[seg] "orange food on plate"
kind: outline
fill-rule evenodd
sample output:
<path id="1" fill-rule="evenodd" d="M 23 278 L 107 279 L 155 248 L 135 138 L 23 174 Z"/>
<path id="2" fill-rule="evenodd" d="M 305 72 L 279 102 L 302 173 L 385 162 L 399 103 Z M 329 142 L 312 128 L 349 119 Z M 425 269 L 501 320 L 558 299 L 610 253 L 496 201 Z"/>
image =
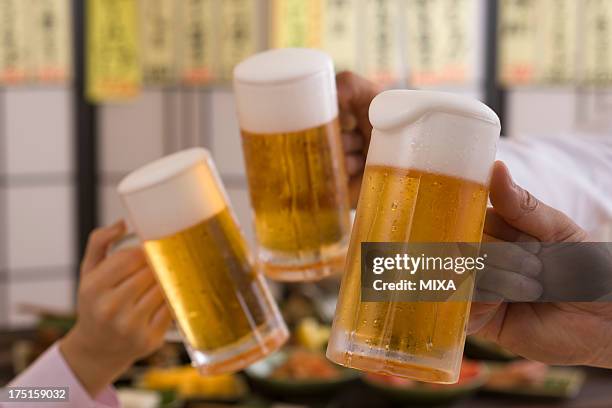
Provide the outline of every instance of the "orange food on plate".
<path id="1" fill-rule="evenodd" d="M 482 367 L 481 363 L 468 360 L 463 360 L 459 379 L 457 383 L 448 385 L 444 384 L 431 384 L 423 383 L 400 377 L 383 375 L 383 374 L 368 373 L 367 378 L 371 381 L 390 386 L 401 388 L 406 388 L 419 386 L 432 388 L 457 386 L 468 383 L 478 376 L 481 373 Z"/>
<path id="2" fill-rule="evenodd" d="M 416 381 L 405 378 L 395 376 L 391 376 L 375 373 L 368 373 L 366 375 L 368 379 L 374 382 L 390 386 L 398 387 L 402 388 L 403 387 L 411 387 L 418 384 Z"/>
<path id="3" fill-rule="evenodd" d="M 286 361 L 275 369 L 269 377 L 279 379 L 293 379 L 297 380 L 322 379 L 335 379 L 341 376 L 340 371 L 334 366 L 322 355 L 318 353 L 301 350 L 297 350 L 290 354 Z"/>
<path id="4" fill-rule="evenodd" d="M 457 384 L 460 384 L 468 382 L 472 380 L 480 374 L 482 370 L 482 364 L 478 362 L 470 360 L 464 359 L 462 363 L 459 379 Z"/>
<path id="5" fill-rule="evenodd" d="M 526 385 L 533 385 L 538 384 L 544 381 L 548 373 L 549 366 L 540 362 L 525 360 L 520 360 L 510 363 L 502 369 L 493 372 L 487 381 L 487 385 L 497 388 L 505 388 Z"/>

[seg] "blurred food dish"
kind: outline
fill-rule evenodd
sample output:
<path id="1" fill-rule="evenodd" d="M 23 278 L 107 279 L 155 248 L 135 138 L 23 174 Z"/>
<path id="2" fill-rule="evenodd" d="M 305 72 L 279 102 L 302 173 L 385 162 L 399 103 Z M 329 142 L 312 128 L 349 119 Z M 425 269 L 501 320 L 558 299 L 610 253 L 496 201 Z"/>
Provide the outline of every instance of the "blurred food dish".
<path id="1" fill-rule="evenodd" d="M 449 385 L 424 383 L 404 378 L 371 373 L 367 373 L 363 378 L 366 384 L 389 399 L 397 403 L 408 404 L 414 403 L 430 405 L 434 405 L 446 403 L 469 396 L 474 393 L 484 385 L 488 377 L 488 370 L 485 364 L 478 362 L 468 360 L 464 360 L 462 364 L 460 375 L 458 383 Z"/>
<path id="2" fill-rule="evenodd" d="M 335 365 L 327 360 L 322 352 L 315 352 L 302 349 L 289 349 L 275 353 L 266 359 L 255 364 L 245 370 L 247 375 L 255 386 L 269 393 L 278 394 L 287 394 L 300 395 L 319 394 L 331 392 L 357 379 L 360 374 L 356 371 Z"/>
<path id="3" fill-rule="evenodd" d="M 319 324 L 315 318 L 309 317 L 301 320 L 295 330 L 295 341 L 301 346 L 311 351 L 321 351 L 326 345 L 329 339 L 331 328 L 327 325 Z"/>
<path id="4" fill-rule="evenodd" d="M 242 378 L 235 374 L 227 374 L 211 376 L 202 376 L 194 367 L 188 366 L 182 366 L 170 368 L 157 368 L 151 369 L 144 373 L 138 384 L 141 388 L 159 391 L 174 391 L 181 400 L 195 400 L 225 402 L 235 402 L 240 400 L 248 394 L 248 387 Z"/>
<path id="5" fill-rule="evenodd" d="M 542 363 L 524 360 L 507 363 L 487 363 L 491 374 L 483 390 L 488 392 L 507 395 L 531 397 L 556 398 L 572 398 L 577 396 L 585 380 L 585 375 L 583 369 L 567 367 L 551 367 Z"/>

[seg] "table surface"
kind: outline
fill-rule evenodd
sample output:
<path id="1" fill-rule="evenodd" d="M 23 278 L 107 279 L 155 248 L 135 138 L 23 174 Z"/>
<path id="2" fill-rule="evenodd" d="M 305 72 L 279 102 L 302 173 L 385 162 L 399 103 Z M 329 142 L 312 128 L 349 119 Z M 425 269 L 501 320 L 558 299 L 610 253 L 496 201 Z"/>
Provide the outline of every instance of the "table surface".
<path id="1" fill-rule="evenodd" d="M 586 368 L 587 379 L 580 393 L 576 398 L 569 400 L 558 400 L 512 397 L 481 393 L 460 401 L 445 405 L 441 405 L 437 407 L 456 408 L 552 408 L 612 408 L 612 370 L 606 370 Z M 356 384 L 339 393 L 339 394 L 324 401 L 312 402 L 311 406 L 347 408 L 363 408 L 378 407 L 382 408 L 411 407 L 419 408 L 419 405 L 394 404 L 374 392 L 362 384 Z"/>
<path id="2" fill-rule="evenodd" d="M 578 396 L 570 400 L 535 400 L 531 398 L 517 398 L 479 393 L 467 399 L 443 406 L 449 408 L 538 408 L 612 408 L 612 370 L 607 370 L 591 368 L 585 368 L 587 376 L 585 383 Z M 311 401 L 294 401 L 313 406 L 341 408 L 347 407 L 356 408 L 376 407 L 385 408 L 393 408 L 397 406 L 377 394 L 360 382 L 347 387 L 336 394 L 319 401 L 316 397 Z M 6 384 L 12 377 L 10 365 L 10 354 L 11 346 L 15 340 L 34 337 L 34 332 L 25 331 L 16 333 L 0 333 L 0 386 Z M 417 407 L 415 404 L 409 407 Z"/>

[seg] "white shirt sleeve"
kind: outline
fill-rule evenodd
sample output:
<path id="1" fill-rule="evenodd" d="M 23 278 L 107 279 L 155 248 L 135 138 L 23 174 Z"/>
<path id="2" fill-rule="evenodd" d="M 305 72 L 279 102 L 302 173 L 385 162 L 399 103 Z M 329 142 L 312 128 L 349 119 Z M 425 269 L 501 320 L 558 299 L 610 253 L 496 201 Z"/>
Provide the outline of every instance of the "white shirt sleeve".
<path id="1" fill-rule="evenodd" d="M 81 384 L 66 362 L 59 349 L 58 342 L 51 347 L 20 375 L 11 382 L 7 387 L 68 387 L 68 402 L 48 402 L 0 403 L 0 408 L 34 407 L 47 408 L 119 408 L 119 401 L 113 387 L 109 386 L 98 395 L 94 397 L 90 396 Z M 95 366 L 90 369 L 95 370 Z"/>
<path id="2" fill-rule="evenodd" d="M 504 161 L 509 168 L 516 183 L 528 190 L 535 196 L 545 203 L 565 213 L 588 232 L 596 232 L 603 226 L 612 222 L 612 135 L 575 135 L 537 136 L 526 138 L 501 139 L 498 151 L 498 160 Z"/>

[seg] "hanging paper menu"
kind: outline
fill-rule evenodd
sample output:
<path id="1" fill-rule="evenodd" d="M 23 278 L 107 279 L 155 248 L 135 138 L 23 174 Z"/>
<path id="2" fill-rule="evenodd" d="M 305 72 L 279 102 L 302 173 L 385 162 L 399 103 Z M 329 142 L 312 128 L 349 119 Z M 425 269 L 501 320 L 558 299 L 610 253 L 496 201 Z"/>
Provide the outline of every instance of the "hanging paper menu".
<path id="1" fill-rule="evenodd" d="M 257 43 L 257 29 L 256 0 L 225 0 L 219 3 L 221 7 L 220 48 L 220 66 L 219 75 L 220 79 L 227 81 L 231 80 L 234 66 L 239 62 L 256 52 L 258 48 Z"/>
<path id="2" fill-rule="evenodd" d="M 578 0 L 538 0 L 537 47 L 536 69 L 537 83 L 568 83 L 574 81 L 576 64 L 576 40 L 577 26 Z"/>
<path id="3" fill-rule="evenodd" d="M 534 81 L 536 74 L 535 60 L 536 56 L 536 31 L 538 22 L 537 11 L 538 0 L 500 0 L 498 41 L 499 47 L 499 79 L 505 85 L 511 85 L 528 84 Z"/>
<path id="4" fill-rule="evenodd" d="M 136 0 L 87 0 L 87 42 L 86 46 L 87 96 L 93 101 L 97 102 L 127 99 L 136 96 L 140 90 L 141 76 L 137 45 L 137 31 Z"/>
<path id="5" fill-rule="evenodd" d="M 29 66 L 27 43 L 27 26 L 28 2 L 21 0 L 0 0 L 0 83 L 7 84 L 13 84 L 25 81 L 31 68 Z"/>
<path id="6" fill-rule="evenodd" d="M 439 17 L 435 27 L 440 30 L 439 40 L 436 44 L 439 50 L 435 54 L 440 66 L 440 81 L 444 83 L 465 83 L 468 79 L 470 67 L 470 59 L 477 41 L 476 36 L 472 36 L 471 30 L 475 28 L 476 2 L 472 0 L 438 0 L 438 12 L 434 14 Z"/>
<path id="7" fill-rule="evenodd" d="M 583 53 L 580 59 L 583 65 L 582 70 L 582 82 L 590 84 L 608 84 L 612 83 L 612 2 L 605 0 L 584 0 L 582 4 L 584 8 L 583 13 L 583 20 L 581 26 L 584 37 L 584 43 L 582 47 Z"/>
<path id="8" fill-rule="evenodd" d="M 410 84 L 414 86 L 432 86 L 446 84 L 464 84 L 470 81 L 476 81 L 478 70 L 475 63 L 483 60 L 482 48 L 477 45 L 483 29 L 480 10 L 481 2 L 474 0 L 409 0 L 406 5 L 407 58 Z"/>
<path id="9" fill-rule="evenodd" d="M 363 14 L 365 18 L 364 25 L 363 54 L 361 72 L 367 77 L 376 82 L 383 84 L 390 84 L 396 82 L 400 75 L 399 19 L 400 13 L 399 1 L 393 0 L 363 0 Z"/>
<path id="10" fill-rule="evenodd" d="M 143 76 L 143 81 L 147 84 L 158 85 L 171 84 L 176 81 L 176 38 L 175 34 L 177 29 L 176 4 L 175 0 L 140 0 L 139 6 L 140 16 L 140 27 L 141 61 Z"/>
<path id="11" fill-rule="evenodd" d="M 215 29 L 214 24 L 214 2 L 211 0 L 185 0 L 181 2 L 181 18 L 180 27 L 182 27 L 182 32 L 180 42 L 181 55 L 180 59 L 181 63 L 181 77 L 184 83 L 191 85 L 202 85 L 210 83 L 214 78 L 214 52 L 215 42 L 214 33 Z"/>
<path id="12" fill-rule="evenodd" d="M 31 43 L 32 51 L 32 64 L 35 70 L 35 78 L 42 82 L 64 82 L 70 78 L 71 66 L 72 32 L 71 13 L 70 9 L 71 5 L 69 0 L 31 0 L 33 9 L 31 14 L 35 19 L 33 27 L 33 34 Z"/>
<path id="13" fill-rule="evenodd" d="M 431 0 L 427 1 L 419 0 L 408 0 L 406 3 L 406 9 L 407 55 L 408 67 L 410 74 L 410 83 L 416 86 L 431 85 L 439 82 L 440 78 L 440 65 L 439 52 L 436 50 L 438 29 L 434 24 L 439 22 L 436 18 L 437 6 L 438 0 Z"/>
<path id="14" fill-rule="evenodd" d="M 317 48 L 321 46 L 322 38 L 321 15 L 322 17 L 322 0 L 271 0 L 271 44 L 273 48 L 298 47 Z"/>
<path id="15" fill-rule="evenodd" d="M 30 25 L 31 35 L 28 42 L 29 43 L 31 67 L 34 79 L 43 82 L 57 83 L 66 81 L 70 76 L 71 52 L 71 25 L 69 0 L 30 0 L 30 13 L 32 24 Z"/>
<path id="16" fill-rule="evenodd" d="M 357 0 L 325 0 L 322 13 L 323 29 L 322 46 L 325 51 L 330 54 L 334 61 L 336 70 L 338 71 L 347 70 L 354 70 L 357 58 L 357 46 L 358 42 L 357 37 L 358 9 Z"/>

